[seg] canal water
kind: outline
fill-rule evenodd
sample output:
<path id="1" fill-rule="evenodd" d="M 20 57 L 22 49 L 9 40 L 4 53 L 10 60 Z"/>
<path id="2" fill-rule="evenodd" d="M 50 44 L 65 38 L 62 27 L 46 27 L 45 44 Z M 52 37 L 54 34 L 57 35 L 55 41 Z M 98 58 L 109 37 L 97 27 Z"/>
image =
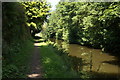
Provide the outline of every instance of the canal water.
<path id="1" fill-rule="evenodd" d="M 100 75 L 98 74 L 102 74 L 102 76 L 105 75 L 111 76 L 118 77 L 120 76 L 120 66 L 118 58 L 109 54 L 110 53 L 105 53 L 101 51 L 103 50 L 90 48 L 76 44 L 64 44 L 66 43 L 61 40 L 55 41 L 55 39 L 49 39 L 53 42 L 57 42 L 55 43 L 59 44 L 59 47 L 66 48 L 66 49 L 69 53 L 70 56 L 74 56 L 74 57 L 82 59 L 84 65 L 82 65 L 82 70 L 85 71 L 94 73 Z"/>

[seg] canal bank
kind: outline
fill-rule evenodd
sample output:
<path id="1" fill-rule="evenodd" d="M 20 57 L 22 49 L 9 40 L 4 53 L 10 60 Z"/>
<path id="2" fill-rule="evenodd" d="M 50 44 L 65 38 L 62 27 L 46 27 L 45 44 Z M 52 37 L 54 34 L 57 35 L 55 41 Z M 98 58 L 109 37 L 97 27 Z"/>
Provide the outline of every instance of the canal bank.
<path id="1" fill-rule="evenodd" d="M 64 44 L 66 43 L 61 40 L 57 40 L 57 41 L 54 39 L 49 39 L 53 42 L 56 43 L 59 47 L 60 48 L 66 48 L 66 49 L 70 56 L 76 56 L 74 57 L 82 59 L 83 64 L 81 65 L 82 67 L 82 71 L 88 72 L 93 73 L 91 74 L 101 77 L 99 76 L 106 78 L 111 78 L 113 77 L 118 78 L 120 76 L 120 72 L 119 69 L 120 71 L 119 59 L 115 56 L 111 55 L 108 53 L 102 52 L 102 50 L 98 49 L 89 48 L 84 46 L 81 46 L 77 44 Z M 76 64 L 78 63 L 77 61 Z"/>

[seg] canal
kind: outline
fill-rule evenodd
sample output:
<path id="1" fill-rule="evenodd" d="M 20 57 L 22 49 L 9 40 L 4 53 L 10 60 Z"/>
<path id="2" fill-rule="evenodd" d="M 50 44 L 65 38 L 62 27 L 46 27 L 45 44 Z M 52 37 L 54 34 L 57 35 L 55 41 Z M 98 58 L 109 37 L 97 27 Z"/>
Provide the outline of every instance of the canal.
<path id="1" fill-rule="evenodd" d="M 119 61 L 117 57 L 109 54 L 109 53 L 102 52 L 102 50 L 101 49 L 97 49 L 89 48 L 85 46 L 83 46 L 76 44 L 67 44 L 61 40 L 57 40 L 57 41 L 54 39 L 49 39 L 53 42 L 56 42 L 59 46 L 59 47 L 67 49 L 65 50 L 68 51 L 68 52 L 70 56 L 74 56 L 74 57 L 82 59 L 82 61 L 84 65 L 82 65 L 82 71 L 90 72 L 94 74 L 99 76 L 101 73 L 102 75 L 101 74 L 102 78 L 103 76 L 110 77 L 119 77 L 120 75 L 120 66 Z"/>

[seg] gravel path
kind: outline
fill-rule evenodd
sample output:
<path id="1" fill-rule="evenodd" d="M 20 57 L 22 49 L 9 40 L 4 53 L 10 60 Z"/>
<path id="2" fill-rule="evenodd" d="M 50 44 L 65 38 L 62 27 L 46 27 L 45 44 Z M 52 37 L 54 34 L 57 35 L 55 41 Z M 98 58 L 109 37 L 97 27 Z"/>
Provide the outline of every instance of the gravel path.
<path id="1" fill-rule="evenodd" d="M 28 78 L 41 78 L 42 76 L 41 72 L 42 73 L 41 69 L 40 60 L 40 47 L 39 46 L 35 46 L 34 49 L 35 50 L 31 53 L 33 53 L 32 56 L 30 63 L 30 70 L 31 70 L 29 74 L 28 73 Z M 36 44 L 35 42 L 34 46 Z"/>

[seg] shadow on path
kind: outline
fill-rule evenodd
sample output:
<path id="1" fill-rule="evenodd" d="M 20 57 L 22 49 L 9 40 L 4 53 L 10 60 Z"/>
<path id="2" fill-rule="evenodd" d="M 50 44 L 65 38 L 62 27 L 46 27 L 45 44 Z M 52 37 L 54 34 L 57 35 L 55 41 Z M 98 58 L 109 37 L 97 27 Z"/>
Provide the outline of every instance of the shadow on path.
<path id="1" fill-rule="evenodd" d="M 42 77 L 42 73 L 41 75 L 42 72 L 41 70 L 40 57 L 40 47 L 39 46 L 35 46 L 35 42 L 34 44 L 34 49 L 32 53 L 32 57 L 30 61 L 30 72 L 27 76 L 29 77 L 27 78 L 41 78 Z"/>

